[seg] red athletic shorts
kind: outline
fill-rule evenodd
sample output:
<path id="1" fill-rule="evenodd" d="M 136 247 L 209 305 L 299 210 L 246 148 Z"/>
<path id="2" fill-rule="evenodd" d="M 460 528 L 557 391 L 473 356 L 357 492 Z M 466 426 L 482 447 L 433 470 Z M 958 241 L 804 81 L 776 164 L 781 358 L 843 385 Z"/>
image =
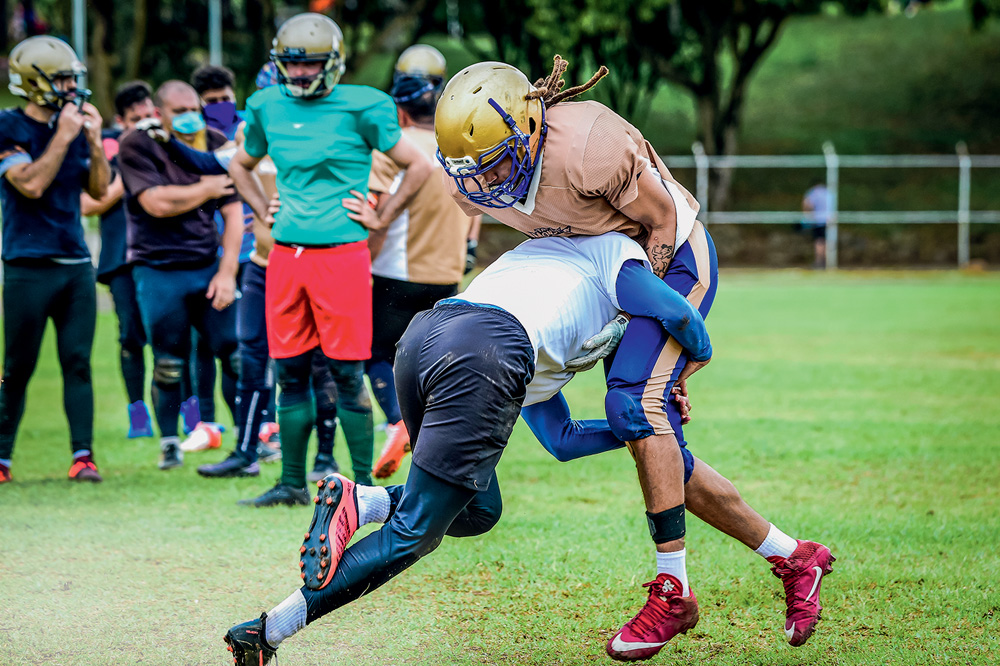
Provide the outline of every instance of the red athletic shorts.
<path id="1" fill-rule="evenodd" d="M 288 358 L 302 354 L 319 346 L 328 358 L 347 361 L 366 360 L 371 357 L 372 327 L 372 293 L 369 249 L 365 240 L 331 248 L 303 248 L 275 245 L 269 256 L 269 263 L 266 274 L 266 311 L 267 333 L 270 355 L 274 358 Z"/>

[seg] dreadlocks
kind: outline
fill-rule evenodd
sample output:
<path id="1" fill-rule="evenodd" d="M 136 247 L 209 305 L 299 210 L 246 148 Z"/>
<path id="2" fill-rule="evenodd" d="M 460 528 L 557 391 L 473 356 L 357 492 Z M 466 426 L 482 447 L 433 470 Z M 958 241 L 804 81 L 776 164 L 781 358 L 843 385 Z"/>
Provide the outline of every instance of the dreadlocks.
<path id="1" fill-rule="evenodd" d="M 603 64 L 594 75 L 584 84 L 572 87 L 564 91 L 565 81 L 561 78 L 570 64 L 559 55 L 555 55 L 552 72 L 546 77 L 537 80 L 534 84 L 536 90 L 525 95 L 527 100 L 536 99 L 541 99 L 547 109 L 562 101 L 573 98 L 592 88 L 600 80 L 610 72 Z"/>

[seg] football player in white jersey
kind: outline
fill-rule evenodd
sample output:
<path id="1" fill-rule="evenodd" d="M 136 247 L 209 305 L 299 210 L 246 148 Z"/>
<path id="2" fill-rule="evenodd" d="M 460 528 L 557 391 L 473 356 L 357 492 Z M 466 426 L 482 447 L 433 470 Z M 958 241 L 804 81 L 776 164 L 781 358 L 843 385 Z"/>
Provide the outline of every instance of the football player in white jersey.
<path id="1" fill-rule="evenodd" d="M 473 536 L 485 533 L 498 522 L 502 506 L 495 468 L 523 404 L 551 399 L 573 376 L 564 363 L 583 352 L 583 343 L 596 334 L 606 321 L 631 302 L 620 285 L 657 297 L 644 300 L 629 314 L 652 317 L 695 359 L 706 362 L 713 353 L 703 319 L 691 303 L 654 275 L 642 247 L 622 234 L 612 233 L 604 236 L 532 239 L 506 254 L 474 280 L 466 292 L 416 316 L 399 342 L 395 367 L 397 389 L 402 415 L 413 442 L 413 460 L 405 485 L 386 487 L 360 486 L 335 473 L 320 482 L 313 519 L 300 550 L 302 587 L 260 618 L 231 627 L 225 638 L 238 666 L 268 664 L 281 642 L 316 619 L 374 590 L 436 548 L 444 536 Z M 383 522 L 383 527 L 347 549 L 348 543 L 360 524 Z M 647 303 L 656 303 L 663 311 L 651 311 Z"/>

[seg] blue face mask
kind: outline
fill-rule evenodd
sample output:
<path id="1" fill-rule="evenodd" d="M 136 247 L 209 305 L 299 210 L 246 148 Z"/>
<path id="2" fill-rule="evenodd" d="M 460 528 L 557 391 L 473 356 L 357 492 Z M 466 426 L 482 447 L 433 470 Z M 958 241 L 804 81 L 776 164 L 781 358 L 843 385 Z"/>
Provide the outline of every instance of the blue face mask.
<path id="1" fill-rule="evenodd" d="M 240 121 L 237 111 L 235 103 L 231 102 L 217 102 L 203 106 L 202 113 L 208 126 L 221 132 L 228 135 L 229 131 L 235 127 Z"/>
<path id="2" fill-rule="evenodd" d="M 196 111 L 191 111 L 175 116 L 172 120 L 171 126 L 173 130 L 181 134 L 195 134 L 205 129 L 206 124 L 202 114 Z"/>

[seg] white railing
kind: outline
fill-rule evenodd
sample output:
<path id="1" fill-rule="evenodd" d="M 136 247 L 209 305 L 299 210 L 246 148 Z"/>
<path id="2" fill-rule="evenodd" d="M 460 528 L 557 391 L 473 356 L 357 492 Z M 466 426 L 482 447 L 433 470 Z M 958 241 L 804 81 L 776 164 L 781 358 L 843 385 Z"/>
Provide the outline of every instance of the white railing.
<path id="1" fill-rule="evenodd" d="M 803 220 L 802 211 L 709 211 L 709 171 L 714 168 L 825 168 L 828 203 L 828 218 L 826 230 L 826 264 L 828 269 L 837 269 L 838 223 L 866 224 L 905 223 L 912 224 L 939 223 L 957 220 L 958 264 L 960 268 L 970 263 L 969 228 L 972 223 L 1000 223 L 1000 210 L 970 210 L 971 168 L 1000 168 L 1000 155 L 970 155 L 964 143 L 957 144 L 955 155 L 838 155 L 831 142 L 825 142 L 822 155 L 765 155 L 707 156 L 700 142 L 692 145 L 692 155 L 662 156 L 668 168 L 694 168 L 696 172 L 696 197 L 701 204 L 699 219 L 707 223 L 743 224 L 794 223 Z M 840 170 L 847 168 L 958 168 L 959 184 L 956 209 L 937 211 L 844 211 L 839 209 L 839 186 Z"/>

